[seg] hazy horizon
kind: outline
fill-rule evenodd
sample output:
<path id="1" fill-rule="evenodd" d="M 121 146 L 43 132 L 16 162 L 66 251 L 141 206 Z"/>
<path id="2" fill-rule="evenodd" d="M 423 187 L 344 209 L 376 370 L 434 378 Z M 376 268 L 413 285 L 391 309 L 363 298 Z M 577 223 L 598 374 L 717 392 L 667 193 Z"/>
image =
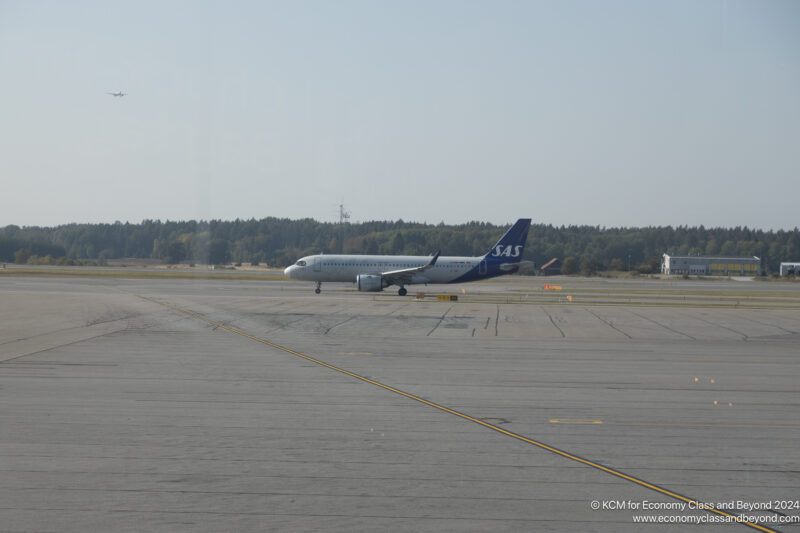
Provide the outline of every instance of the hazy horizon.
<path id="1" fill-rule="evenodd" d="M 267 215 L 263 217 L 257 217 L 225 219 L 145 219 L 138 221 L 132 221 L 70 222 L 53 225 L 30 225 L 8 224 L 0 227 L 1 230 L 14 225 L 20 229 L 33 228 L 56 228 L 61 226 L 78 225 L 110 225 L 121 224 L 140 225 L 147 220 L 159 223 L 183 223 L 194 222 L 200 224 L 215 221 L 226 223 L 238 220 L 246 222 L 252 220 L 259 221 L 270 218 L 285 219 L 293 222 L 308 219 L 321 223 L 339 225 L 339 220 L 323 220 L 312 217 L 293 218 L 287 217 L 275 217 Z M 540 225 L 551 226 L 555 228 L 584 227 L 591 227 L 603 230 L 628 230 L 637 229 L 677 227 L 698 228 L 702 227 L 707 230 L 713 230 L 717 229 L 730 230 L 740 227 L 756 231 L 772 232 L 783 231 L 787 232 L 800 231 L 799 227 L 767 229 L 741 225 L 737 226 L 717 226 L 695 225 L 686 226 L 670 225 L 614 226 L 608 226 L 600 224 L 555 224 L 543 221 L 532 220 L 531 225 Z M 390 220 L 386 219 L 355 220 L 351 219 L 345 222 L 356 225 L 375 223 L 393 223 L 418 224 L 430 226 L 437 226 L 441 224 L 448 226 L 467 225 L 473 223 L 484 223 L 496 226 L 510 226 L 517 220 L 515 219 L 504 222 L 494 222 L 483 220 L 472 220 L 450 223 L 442 221 L 436 222 L 400 219 Z"/>
<path id="2" fill-rule="evenodd" d="M 788 1 L 553 2 L 511 1 L 492 3 L 447 0 L 396 4 L 364 1 L 110 3 L 0 0 L 0 119 L 1 226 L 43 226 L 120 221 L 279 218 L 338 221 L 338 204 L 343 202 L 355 221 L 396 220 L 457 224 L 478 220 L 504 225 L 524 216 L 544 224 L 612 227 L 691 226 L 795 229 L 800 175 L 800 3 Z"/>

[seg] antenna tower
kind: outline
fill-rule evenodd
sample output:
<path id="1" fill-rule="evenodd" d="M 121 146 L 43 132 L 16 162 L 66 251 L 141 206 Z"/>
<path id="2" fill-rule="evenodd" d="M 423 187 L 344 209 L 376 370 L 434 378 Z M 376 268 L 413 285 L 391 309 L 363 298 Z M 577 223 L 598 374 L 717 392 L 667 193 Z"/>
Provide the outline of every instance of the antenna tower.
<path id="1" fill-rule="evenodd" d="M 339 218 L 340 232 L 339 249 L 339 253 L 343 253 L 343 247 L 345 232 L 345 221 L 350 219 L 350 213 L 345 210 L 343 203 L 339 205 Z"/>

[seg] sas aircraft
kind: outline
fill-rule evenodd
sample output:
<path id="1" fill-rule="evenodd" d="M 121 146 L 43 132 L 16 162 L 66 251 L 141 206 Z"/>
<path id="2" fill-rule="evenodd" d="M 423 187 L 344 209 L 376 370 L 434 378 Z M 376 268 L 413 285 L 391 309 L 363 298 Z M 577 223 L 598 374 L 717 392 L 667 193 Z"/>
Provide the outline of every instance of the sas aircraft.
<path id="1" fill-rule="evenodd" d="M 399 286 L 398 295 L 407 295 L 406 285 L 461 283 L 491 278 L 512 273 L 531 263 L 521 260 L 532 219 L 519 219 L 484 256 L 464 257 L 440 256 L 438 251 L 431 256 L 342 255 L 314 255 L 304 257 L 285 269 L 284 274 L 292 279 L 316 282 L 315 293 L 320 293 L 322 282 L 355 282 L 359 291 L 380 291 L 392 285 Z"/>

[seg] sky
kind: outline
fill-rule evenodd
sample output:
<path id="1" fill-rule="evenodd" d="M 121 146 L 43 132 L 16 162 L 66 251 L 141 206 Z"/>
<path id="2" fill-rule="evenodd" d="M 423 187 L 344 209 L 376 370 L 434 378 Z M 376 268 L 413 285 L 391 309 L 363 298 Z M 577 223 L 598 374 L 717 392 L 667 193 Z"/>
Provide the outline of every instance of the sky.
<path id="1" fill-rule="evenodd" d="M 616 227 L 679 225 L 790 229 L 800 225 L 800 2 L 763 0 L 577 1 L 315 1 L 149 2 L 0 0 L 0 225 L 49 226 L 79 222 L 285 217 L 337 221 L 342 202 L 354 221 L 393 220 L 454 224 L 476 220 L 500 224 L 529 216 L 535 223 Z M 120 90 L 128 94 L 120 99 L 106 93 Z"/>

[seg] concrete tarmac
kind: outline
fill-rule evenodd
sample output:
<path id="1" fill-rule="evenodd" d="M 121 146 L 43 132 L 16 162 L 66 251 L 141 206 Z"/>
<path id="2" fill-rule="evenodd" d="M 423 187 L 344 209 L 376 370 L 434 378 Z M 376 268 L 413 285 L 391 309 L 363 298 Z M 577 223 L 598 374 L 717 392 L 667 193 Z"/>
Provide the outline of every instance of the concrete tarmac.
<path id="1" fill-rule="evenodd" d="M 460 295 L 458 302 L 356 292 L 346 284 L 329 284 L 316 296 L 307 284 L 286 281 L 0 278 L 0 531 L 638 531 L 800 530 L 800 525 L 780 524 L 799 515 L 800 481 L 800 288 L 795 284 L 715 282 L 560 280 L 561 292 L 543 291 L 541 278 L 506 278 L 488 283 L 423 288 Z M 752 519 L 752 524 L 710 524 L 729 514 Z M 688 500 L 715 504 L 724 514 L 689 508 Z M 772 510 L 746 512 L 746 505 L 769 506 Z M 665 522 L 642 526 L 640 518 Z"/>

